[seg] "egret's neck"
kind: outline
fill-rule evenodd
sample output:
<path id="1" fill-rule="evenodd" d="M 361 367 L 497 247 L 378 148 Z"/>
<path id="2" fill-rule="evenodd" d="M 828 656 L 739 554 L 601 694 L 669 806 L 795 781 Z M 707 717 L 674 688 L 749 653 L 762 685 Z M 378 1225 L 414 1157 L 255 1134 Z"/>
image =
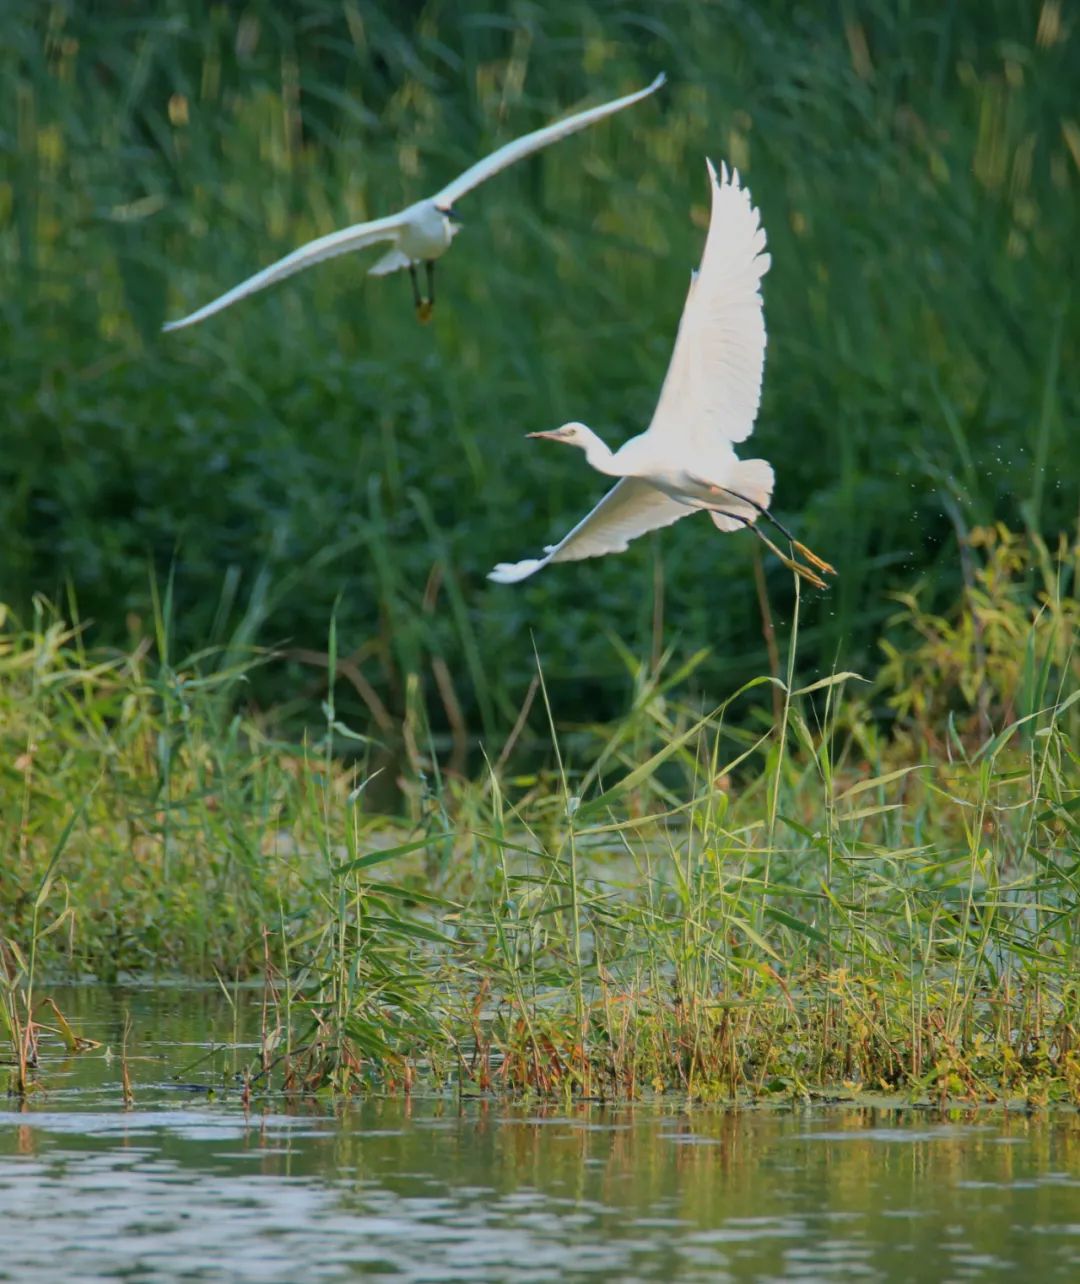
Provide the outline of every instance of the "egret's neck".
<path id="1" fill-rule="evenodd" d="M 606 444 L 594 433 L 590 430 L 586 430 L 587 435 L 584 446 L 587 462 L 597 471 L 610 475 L 617 475 L 617 471 L 613 465 L 614 454 Z"/>

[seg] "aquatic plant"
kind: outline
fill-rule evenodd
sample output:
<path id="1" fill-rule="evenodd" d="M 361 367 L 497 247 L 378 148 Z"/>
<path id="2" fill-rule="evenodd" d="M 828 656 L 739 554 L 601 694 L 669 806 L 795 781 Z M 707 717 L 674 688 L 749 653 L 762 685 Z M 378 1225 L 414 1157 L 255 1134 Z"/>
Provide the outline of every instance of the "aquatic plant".
<path id="1" fill-rule="evenodd" d="M 31 954 L 36 976 L 156 974 L 263 977 L 267 1001 L 263 1049 L 251 1071 L 253 1091 L 455 1084 L 459 1090 L 622 1096 L 669 1090 L 707 1097 L 886 1088 L 933 1096 L 1076 1098 L 1080 902 L 1076 549 L 986 527 L 964 545 L 970 587 L 951 608 L 934 613 L 905 597 L 893 619 L 873 681 L 840 671 L 798 681 L 796 615 L 779 672 L 750 680 L 706 712 L 668 656 L 646 663 L 619 647 L 632 695 L 617 723 L 574 725 L 541 680 L 489 765 L 473 776 L 446 771 L 417 709 L 402 737 L 409 750 L 396 761 L 341 719 L 337 622 L 330 627 L 322 724 L 296 742 L 280 736 L 269 713 L 236 712 L 248 666 L 280 660 L 231 650 L 173 656 L 167 586 L 152 634 L 124 652 L 86 651 L 79 630 L 42 601 L 25 629 L 7 615 L 0 636 L 0 840 L 6 853 L 0 896 L 9 995 L 25 989 Z M 392 769 L 402 786 L 396 815 L 380 809 L 374 789 Z"/>

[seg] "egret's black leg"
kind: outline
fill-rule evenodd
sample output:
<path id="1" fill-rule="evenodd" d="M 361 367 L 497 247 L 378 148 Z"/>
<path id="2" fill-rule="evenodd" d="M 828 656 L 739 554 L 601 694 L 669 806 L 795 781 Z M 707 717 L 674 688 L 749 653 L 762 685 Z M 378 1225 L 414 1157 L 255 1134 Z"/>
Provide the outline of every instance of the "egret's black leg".
<path id="1" fill-rule="evenodd" d="M 433 262 L 425 259 L 425 269 L 428 288 L 428 297 L 424 298 L 420 297 L 416 280 L 415 269 L 413 277 L 417 316 L 422 325 L 430 321 L 433 309 L 434 298 L 433 287 Z"/>
<path id="2" fill-rule="evenodd" d="M 823 589 L 827 587 L 825 581 L 813 570 L 783 553 L 760 529 L 753 521 L 743 515 L 717 508 L 707 510 L 736 521 L 754 533 L 765 545 L 784 565 L 816 587 Z M 819 562 L 808 550 L 804 550 L 812 561 Z M 803 550 L 803 546 L 792 540 L 793 545 Z M 821 569 L 832 570 L 825 563 Z"/>
<path id="3" fill-rule="evenodd" d="M 414 302 L 414 306 L 419 314 L 424 301 L 421 295 L 415 264 L 410 261 L 409 266 L 409 271 L 412 287 Z"/>
<path id="4" fill-rule="evenodd" d="M 793 548 L 819 569 L 829 574 L 836 574 L 835 569 L 798 540 L 793 535 L 771 512 L 767 507 L 744 495 L 729 488 L 711 485 L 712 491 L 725 493 L 754 509 L 788 539 Z"/>

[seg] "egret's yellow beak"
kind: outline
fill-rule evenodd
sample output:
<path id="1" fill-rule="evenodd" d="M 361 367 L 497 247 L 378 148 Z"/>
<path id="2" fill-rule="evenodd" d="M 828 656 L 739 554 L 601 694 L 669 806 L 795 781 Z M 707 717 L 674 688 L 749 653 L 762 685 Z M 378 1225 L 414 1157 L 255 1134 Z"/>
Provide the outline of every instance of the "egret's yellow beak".
<path id="1" fill-rule="evenodd" d="M 557 440 L 559 435 L 557 430 L 531 432 L 526 434 L 527 438 L 540 439 L 553 439 Z"/>

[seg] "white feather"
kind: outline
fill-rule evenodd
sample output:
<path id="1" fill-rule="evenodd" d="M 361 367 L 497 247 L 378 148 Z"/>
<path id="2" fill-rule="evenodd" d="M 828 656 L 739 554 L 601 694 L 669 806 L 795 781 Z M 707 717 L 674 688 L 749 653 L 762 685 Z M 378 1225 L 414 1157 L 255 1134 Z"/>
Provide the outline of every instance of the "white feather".
<path id="1" fill-rule="evenodd" d="M 551 562 L 621 552 L 632 539 L 699 509 L 708 511 L 719 530 L 737 530 L 754 523 L 771 498 L 774 472 L 766 460 L 738 460 L 732 446 L 751 435 L 759 404 L 766 340 L 759 281 L 769 265 L 760 218 L 736 172 L 722 168 L 720 177 L 707 161 L 712 200 L 709 230 L 699 269 L 693 273 L 669 367 L 649 428 L 613 452 L 587 427 L 573 422 L 547 435 L 585 449 L 588 462 L 600 472 L 622 478 L 589 515 L 543 558 L 499 565 L 490 577 L 504 583 L 522 579 Z"/>
<path id="2" fill-rule="evenodd" d="M 451 206 L 464 195 L 502 170 L 531 154 L 639 101 L 653 93 L 665 83 L 667 77 L 662 72 L 644 89 L 586 110 L 537 130 L 506 144 L 475 164 L 443 188 L 433 199 L 435 204 L 444 208 Z"/>
<path id="3" fill-rule="evenodd" d="M 253 275 L 195 312 L 164 325 L 163 331 L 174 331 L 197 323 L 217 313 L 243 298 L 324 260 L 383 241 L 396 239 L 401 229 L 403 214 L 355 225 L 313 240 Z"/>
<path id="4" fill-rule="evenodd" d="M 699 271 L 694 274 L 681 319 L 673 354 L 648 434 L 662 435 L 667 451 L 680 441 L 692 447 L 714 448 L 718 438 L 731 443 L 743 442 L 752 432 L 759 406 L 766 342 L 760 281 L 770 265 L 765 233 L 748 191 L 740 186 L 738 172 L 723 169 L 720 181 L 711 162 L 707 162 L 712 190 L 712 206 L 709 231 Z"/>
<path id="5" fill-rule="evenodd" d="M 595 508 L 557 544 L 548 546 L 544 558 L 498 564 L 487 578 L 502 583 L 516 582 L 534 573 L 550 562 L 578 560 L 624 551 L 632 540 L 645 533 L 672 524 L 692 510 L 682 503 L 669 497 L 645 482 L 631 478 L 623 478 L 609 491 Z"/>
<path id="6" fill-rule="evenodd" d="M 662 73 L 647 88 L 584 111 L 508 143 L 474 165 L 433 196 L 391 216 L 356 225 L 313 240 L 250 277 L 195 312 L 163 326 L 164 331 L 173 331 L 200 322 L 243 298 L 330 257 L 367 247 L 377 242 L 391 240 L 395 246 L 369 269 L 369 275 L 383 275 L 424 261 L 433 262 L 447 251 L 458 228 L 446 214 L 455 201 L 514 162 L 637 102 L 656 91 L 666 80 Z"/>

